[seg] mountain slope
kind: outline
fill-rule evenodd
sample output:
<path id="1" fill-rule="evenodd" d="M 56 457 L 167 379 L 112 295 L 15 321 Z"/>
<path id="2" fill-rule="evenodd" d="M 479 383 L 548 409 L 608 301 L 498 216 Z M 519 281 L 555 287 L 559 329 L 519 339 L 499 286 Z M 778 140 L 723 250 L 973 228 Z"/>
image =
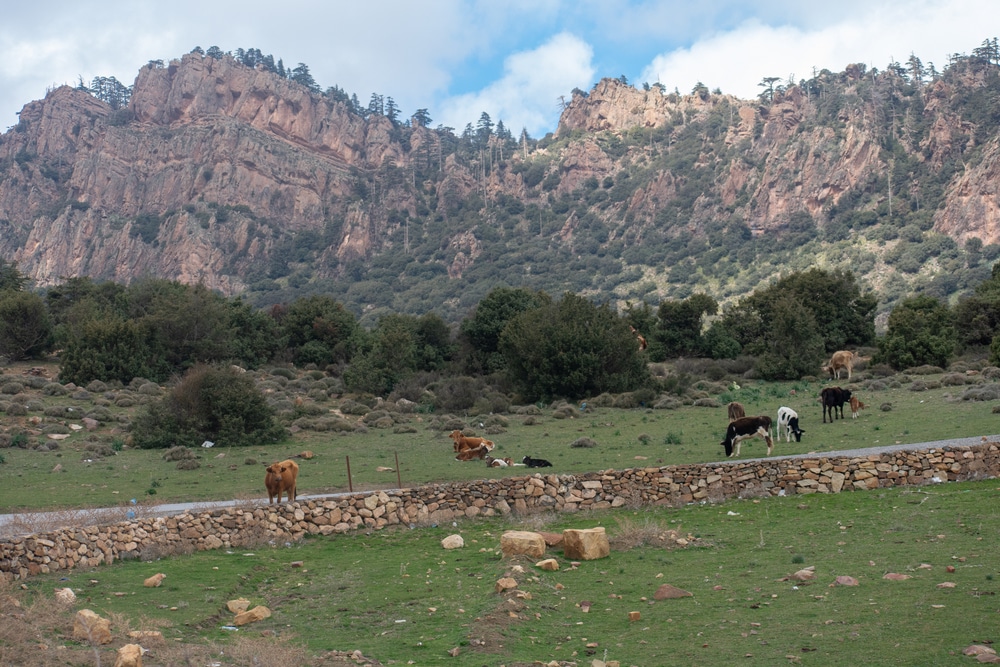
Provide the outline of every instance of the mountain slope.
<path id="1" fill-rule="evenodd" d="M 435 312 L 457 320 L 497 284 L 523 285 L 556 293 L 569 290 L 604 300 L 657 302 L 703 290 L 723 301 L 739 297 L 780 272 L 815 266 L 852 268 L 877 293 L 884 309 L 913 289 L 950 298 L 989 275 L 989 263 L 999 255 L 1000 79 L 996 62 L 978 56 L 957 58 L 941 73 L 892 65 L 882 72 L 856 65 L 776 88 L 752 102 L 696 88 L 689 96 L 605 78 L 589 92 L 575 91 L 562 115 L 558 132 L 539 141 L 510 135 L 486 116 L 460 134 L 357 109 L 337 95 L 321 94 L 262 69 L 192 52 L 164 66 L 153 62 L 139 71 L 127 109 L 114 110 L 85 91 L 61 87 L 25 107 L 18 125 L 0 138 L 0 257 L 13 261 L 42 288 L 75 275 L 126 282 L 148 274 L 204 284 L 229 294 L 244 293 L 260 304 L 326 291 L 369 318 L 384 312 Z"/>

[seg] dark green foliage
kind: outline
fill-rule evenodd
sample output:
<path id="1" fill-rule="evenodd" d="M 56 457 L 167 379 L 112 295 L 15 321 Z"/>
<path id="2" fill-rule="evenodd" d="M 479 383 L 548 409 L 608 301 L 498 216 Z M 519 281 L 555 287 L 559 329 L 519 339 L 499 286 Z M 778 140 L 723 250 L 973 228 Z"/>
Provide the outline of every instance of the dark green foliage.
<path id="1" fill-rule="evenodd" d="M 824 350 L 828 352 L 871 344 L 874 339 L 874 316 L 878 301 L 873 294 L 862 294 L 854 275 L 848 271 L 811 269 L 784 277 L 775 283 L 744 298 L 734 307 L 726 311 L 723 317 L 723 323 L 729 333 L 743 348 L 743 353 L 753 355 L 763 354 L 768 348 L 772 322 L 777 302 L 787 298 L 794 298 L 813 314 L 816 335 L 820 337 Z"/>
<path id="2" fill-rule="evenodd" d="M 138 414 L 132 430 L 135 443 L 142 448 L 166 448 L 178 445 L 194 447 L 208 439 L 222 447 L 261 445 L 278 442 L 286 436 L 285 430 L 274 422 L 273 412 L 250 376 L 238 373 L 228 367 L 196 366 L 186 373 L 179 383 L 162 399 L 148 406 Z"/>
<path id="3" fill-rule="evenodd" d="M 313 295 L 293 301 L 287 308 L 276 309 L 274 313 L 279 323 L 280 329 L 296 363 L 315 363 L 319 365 L 346 362 L 353 356 L 360 330 L 356 320 L 340 303 L 325 295 Z M 311 342 L 309 349 L 304 347 Z"/>
<path id="4" fill-rule="evenodd" d="M 227 317 L 227 326 L 231 335 L 229 342 L 229 354 L 232 362 L 247 368 L 257 368 L 271 360 L 285 344 L 276 321 L 267 314 L 245 302 L 240 298 L 236 298 L 226 303 Z"/>
<path id="5" fill-rule="evenodd" d="M 527 400 L 548 399 L 558 397 L 573 399 L 634 390 L 649 382 L 648 370 L 625 320 L 621 318 L 606 305 L 598 306 L 579 296 L 567 292 L 560 301 L 548 303 L 519 315 L 510 322 L 501 334 L 499 349 L 505 359 L 509 378 Z"/>
<path id="6" fill-rule="evenodd" d="M 21 273 L 18 269 L 16 263 L 6 261 L 0 258 L 0 292 L 9 290 L 18 291 L 23 290 L 29 282 L 29 278 Z"/>
<path id="7" fill-rule="evenodd" d="M 130 236 L 136 237 L 140 237 L 144 243 L 153 245 L 156 240 L 162 220 L 160 216 L 150 213 L 143 213 L 136 217 L 130 230 Z"/>
<path id="8" fill-rule="evenodd" d="M 885 336 L 878 341 L 878 351 L 872 360 L 874 364 L 885 363 L 896 369 L 904 369 L 925 364 L 946 367 L 956 348 L 956 335 L 953 316 L 947 305 L 935 298 L 923 294 L 903 301 L 890 312 Z"/>
<path id="9" fill-rule="evenodd" d="M 769 320 L 769 333 L 766 339 L 766 348 L 757 360 L 756 367 L 761 377 L 767 380 L 793 380 L 816 373 L 823 361 L 825 354 L 823 347 L 822 338 L 819 334 L 813 311 L 794 295 L 786 294 L 772 304 Z"/>
<path id="10" fill-rule="evenodd" d="M 126 384 L 136 377 L 161 379 L 165 374 L 163 363 L 158 363 L 149 342 L 145 329 L 135 321 L 110 317 L 90 319 L 75 327 L 68 337 L 61 359 L 60 382 L 72 382 L 83 387 L 94 380 L 109 381 L 118 381 Z"/>
<path id="11" fill-rule="evenodd" d="M 974 294 L 960 300 L 954 309 L 956 330 L 963 345 L 989 345 L 1000 331 L 1000 264 L 993 266 L 990 278 L 976 286 Z"/>
<path id="12" fill-rule="evenodd" d="M 704 294 L 695 294 L 681 301 L 667 300 L 661 302 L 658 312 L 658 322 L 653 334 L 659 348 L 657 356 L 652 357 L 654 361 L 681 356 L 689 356 L 701 353 L 703 348 L 701 331 L 704 317 L 716 315 L 718 304 L 714 299 Z"/>
<path id="13" fill-rule="evenodd" d="M 466 362 L 470 369 L 486 373 L 498 372 L 504 368 L 506 362 L 499 349 L 499 343 L 502 332 L 509 322 L 523 312 L 540 307 L 551 302 L 551 297 L 541 292 L 536 292 L 526 288 L 499 287 L 494 289 L 479 302 L 472 315 L 464 320 L 461 325 L 461 332 L 473 349 Z"/>
<path id="14" fill-rule="evenodd" d="M 0 292 L 0 354 L 15 361 L 36 356 L 48 349 L 52 334 L 52 323 L 43 299 L 34 293 L 9 289 Z"/>

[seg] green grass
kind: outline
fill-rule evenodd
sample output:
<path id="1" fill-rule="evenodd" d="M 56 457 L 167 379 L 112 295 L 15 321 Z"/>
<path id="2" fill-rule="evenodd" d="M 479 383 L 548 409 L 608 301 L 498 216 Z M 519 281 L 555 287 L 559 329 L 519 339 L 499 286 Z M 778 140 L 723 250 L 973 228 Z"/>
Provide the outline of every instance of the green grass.
<path id="1" fill-rule="evenodd" d="M 349 490 L 348 460 L 353 490 L 404 487 L 429 483 L 526 474 L 524 468 L 486 469 L 481 462 L 457 462 L 446 432 L 427 427 L 432 415 L 408 415 L 416 433 L 395 433 L 390 429 L 370 428 L 367 433 L 336 434 L 300 430 L 286 443 L 265 447 L 197 449 L 203 465 L 195 471 L 178 470 L 175 463 L 162 460 L 163 451 L 126 449 L 102 460 L 93 460 L 84 449 L 88 435 L 78 431 L 62 442 L 57 452 L 39 452 L 14 448 L 4 450 L 5 463 L 0 466 L 0 507 L 17 510 L 126 504 L 132 499 L 153 503 L 265 497 L 262 465 L 310 450 L 317 456 L 300 462 L 299 494 Z M 507 415 L 507 432 L 488 436 L 499 445 L 493 455 L 518 460 L 525 455 L 552 460 L 555 473 L 576 473 L 603 469 L 718 461 L 725 457 L 720 443 L 727 423 L 725 409 L 688 406 L 673 410 L 593 408 L 570 419 L 555 419 L 546 407 L 535 425 L 524 425 L 524 416 Z M 823 425 L 817 396 L 824 383 L 747 383 L 740 389 L 718 395 L 719 401 L 740 400 L 749 414 L 768 414 L 773 418 L 781 404 L 797 409 L 805 433 L 801 443 L 776 442 L 774 455 L 819 452 L 1000 433 L 1000 418 L 991 411 L 996 402 L 959 401 L 963 387 L 948 387 L 920 392 L 909 391 L 909 382 L 898 388 L 876 391 L 854 388 L 868 406 L 856 421 L 848 418 Z M 759 439 L 743 443 L 742 458 L 765 456 L 765 444 Z M 595 448 L 570 448 L 570 443 L 584 435 L 599 443 Z M 464 418 L 479 433 L 477 416 Z M 121 436 L 112 432 L 104 437 L 112 444 Z M 880 411 L 881 404 L 891 404 L 891 411 Z"/>
<path id="2" fill-rule="evenodd" d="M 34 578 L 27 581 L 30 594 L 51 595 L 53 586 L 71 586 L 78 594 L 78 603 L 104 615 L 121 614 L 144 626 L 162 628 L 168 640 L 230 642 L 235 637 L 269 631 L 307 646 L 311 654 L 356 649 L 383 662 L 469 666 L 563 660 L 587 664 L 594 658 L 621 661 L 621 665 L 720 664 L 736 660 L 745 665 L 805 664 L 840 665 L 871 664 L 918 665 L 969 664 L 961 652 L 968 644 L 997 641 L 999 563 L 995 555 L 1000 525 L 1000 490 L 994 480 L 830 495 L 731 501 L 715 505 L 533 517 L 520 524 L 486 520 L 412 530 L 404 528 L 365 534 L 310 538 L 293 545 L 262 545 L 254 549 L 210 552 Z M 613 549 L 610 557 L 571 567 L 557 548 L 549 551 L 562 563 L 559 572 L 542 572 L 528 560 L 508 561 L 499 555 L 499 537 L 506 528 L 549 529 L 605 525 L 613 542 L 631 532 L 676 528 L 695 539 L 687 548 L 665 549 L 656 541 L 629 550 Z M 235 633 L 219 629 L 232 621 L 224 603 L 240 595 L 272 609 L 273 617 Z M 530 600 L 494 593 L 495 579 L 511 572 L 516 561 L 527 573 L 513 575 Z M 693 597 L 653 602 L 653 594 L 663 582 L 688 590 Z M 459 531 L 467 543 L 462 550 L 444 551 L 439 540 Z M 814 583 L 780 580 L 809 565 L 816 568 Z M 142 580 L 157 571 L 168 574 L 161 588 L 143 588 Z M 857 587 L 831 585 L 840 574 L 857 578 Z M 882 579 L 888 572 L 911 574 L 907 582 Z M 642 613 L 639 622 L 628 621 L 630 610 Z M 593 603 L 587 614 L 579 604 Z"/>

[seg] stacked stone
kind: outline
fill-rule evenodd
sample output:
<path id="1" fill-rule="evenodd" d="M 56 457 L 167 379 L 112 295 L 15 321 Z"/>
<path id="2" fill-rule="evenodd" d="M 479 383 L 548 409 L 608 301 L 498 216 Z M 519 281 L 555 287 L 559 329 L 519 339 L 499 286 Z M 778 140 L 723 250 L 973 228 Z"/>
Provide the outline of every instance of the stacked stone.
<path id="1" fill-rule="evenodd" d="M 817 456 L 642 468 L 572 475 L 543 474 L 356 494 L 336 499 L 311 500 L 275 505 L 257 504 L 121 522 L 110 525 L 68 528 L 0 541 L 0 575 L 17 578 L 75 568 L 92 568 L 124 558 L 134 558 L 153 548 L 164 554 L 196 550 L 238 547 L 253 539 L 295 541 L 308 534 L 332 535 L 363 529 L 376 530 L 397 524 L 418 525 L 545 510 L 568 512 L 605 509 L 630 505 L 670 505 L 754 495 L 786 495 L 853 491 L 990 477 L 1000 475 L 1000 446 L 994 442 L 967 447 L 898 451 L 855 457 Z"/>

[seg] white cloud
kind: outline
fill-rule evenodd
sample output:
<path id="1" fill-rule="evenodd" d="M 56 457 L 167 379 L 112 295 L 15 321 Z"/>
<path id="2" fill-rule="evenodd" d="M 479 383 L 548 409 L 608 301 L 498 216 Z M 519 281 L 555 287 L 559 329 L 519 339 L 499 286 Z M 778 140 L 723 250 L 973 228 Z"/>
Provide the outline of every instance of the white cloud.
<path id="1" fill-rule="evenodd" d="M 883 70 L 893 60 L 904 63 L 912 52 L 926 64 L 933 62 L 939 71 L 947 64 L 947 54 L 968 53 L 990 35 L 974 36 L 968 27 L 971 16 L 981 25 L 1000 25 L 1000 3 L 977 0 L 953 0 L 948 3 L 935 0 L 904 5 L 882 4 L 862 13 L 848 14 L 846 20 L 814 29 L 765 25 L 755 20 L 747 21 L 732 31 L 715 34 L 690 46 L 658 55 L 643 71 L 641 79 L 651 82 L 659 80 L 669 89 L 677 88 L 687 94 L 699 80 L 711 89 L 718 87 L 725 92 L 749 99 L 757 96 L 762 90 L 758 85 L 765 76 L 780 76 L 783 80 L 793 75 L 795 81 L 812 77 L 814 70 L 842 71 L 847 64 L 858 62 Z"/>
<path id="2" fill-rule="evenodd" d="M 592 85 L 595 72 L 592 62 L 593 52 L 590 46 L 572 34 L 560 33 L 536 49 L 513 54 L 505 60 L 503 76 L 477 92 L 457 96 L 441 101 L 440 122 L 461 132 L 467 122 L 475 122 L 485 110 L 494 122 L 501 120 L 516 135 L 525 127 L 532 136 L 554 129 L 560 110 L 560 97 L 567 97 L 574 87 L 588 88 Z"/>

